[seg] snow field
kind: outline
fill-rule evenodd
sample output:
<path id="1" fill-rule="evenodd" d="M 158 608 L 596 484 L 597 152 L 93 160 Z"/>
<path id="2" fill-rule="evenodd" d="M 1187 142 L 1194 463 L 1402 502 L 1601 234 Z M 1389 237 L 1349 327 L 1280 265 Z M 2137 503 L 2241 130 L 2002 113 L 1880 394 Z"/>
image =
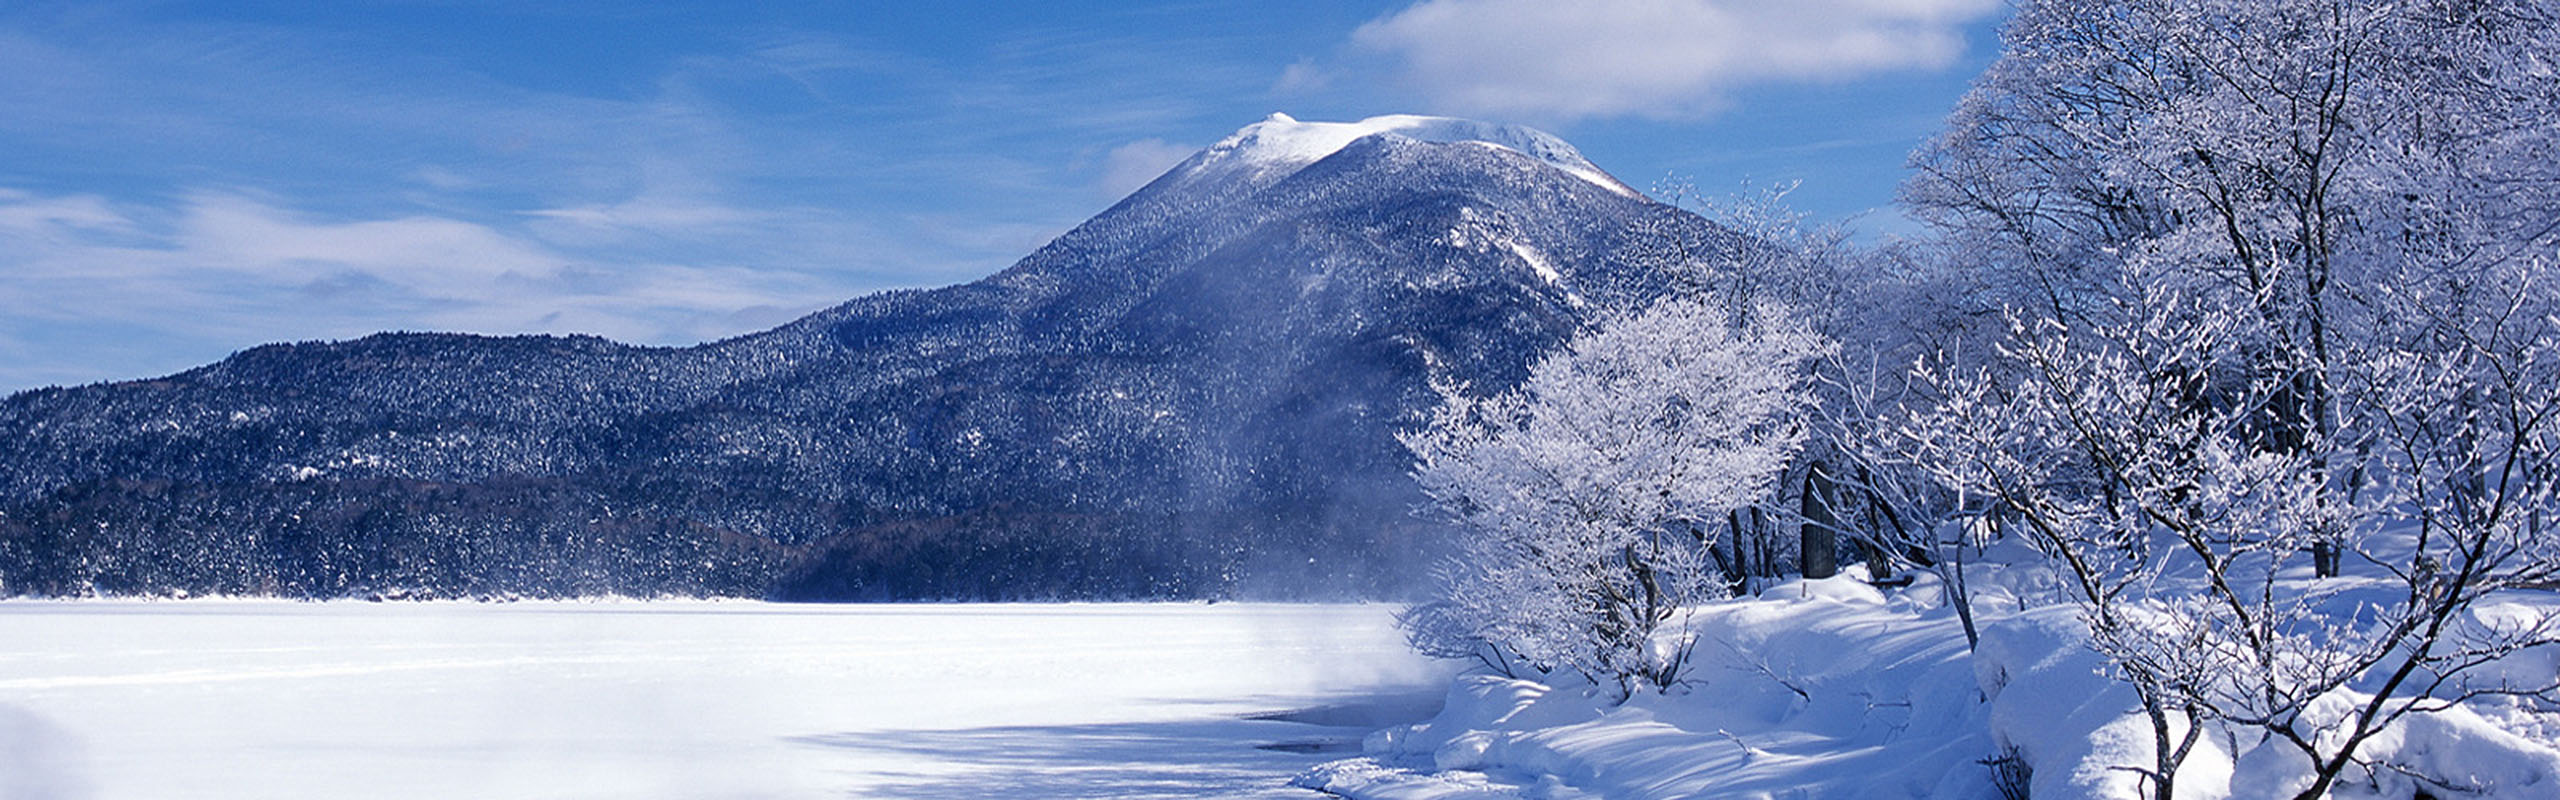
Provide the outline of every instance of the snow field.
<path id="1" fill-rule="evenodd" d="M 969 797 L 1005 788 L 1094 797 L 1231 796 L 1280 791 L 1287 775 L 1326 756 L 1256 745 L 1355 738 L 1365 729 L 1242 719 L 1245 715 L 1431 686 L 1448 673 L 1407 653 L 1385 606 L 1106 604 L 1028 605 L 804 606 L 745 602 L 449 603 L 308 603 L 218 600 L 177 602 L 0 602 L 0 727 L 0 798 L 400 798 Z M 1384 724 L 1355 716 L 1336 724 Z"/>
<path id="2" fill-rule="evenodd" d="M 1689 684 L 1668 695 L 1644 693 L 1620 705 L 1586 688 L 1478 675 L 1457 678 L 1408 654 L 1384 606 L 1198 605 L 797 606 L 739 602 L 461 603 L 368 604 L 249 601 L 0 603 L 0 738 L 0 798 L 495 797 L 1314 797 L 1281 780 L 1365 800 L 1480 798 L 1996 798 L 1988 758 L 2011 752 L 2032 769 L 2036 798 L 2134 798 L 2139 781 L 2115 766 L 2147 759 L 2148 736 L 2127 689 L 2104 676 L 2069 607 L 2034 598 L 2045 582 L 2034 570 L 1977 563 L 1970 573 L 1985 636 L 1971 653 L 1933 575 L 1888 594 L 1863 585 L 1858 567 L 1838 579 L 1780 584 L 1750 599 L 1700 606 L 1686 624 L 1700 636 Z M 2369 745 L 2367 755 L 2487 798 L 2538 798 L 2560 791 L 2554 719 L 2494 702 L 2415 718 Z M 2297 766 L 2211 737 L 2181 775 L 2186 798 L 2278 798 L 2299 781 Z M 1399 725 L 1393 710 L 1335 709 L 1282 721 L 1248 716 L 1445 685 L 1446 709 L 1425 724 Z M 2339 798 L 2413 798 L 2423 786 L 2397 768 L 2355 774 Z M 2533 652 L 2498 665 L 2522 681 L 2560 668 L 2554 654 Z M 2526 616 L 2548 597 L 2488 603 L 2479 617 Z"/>

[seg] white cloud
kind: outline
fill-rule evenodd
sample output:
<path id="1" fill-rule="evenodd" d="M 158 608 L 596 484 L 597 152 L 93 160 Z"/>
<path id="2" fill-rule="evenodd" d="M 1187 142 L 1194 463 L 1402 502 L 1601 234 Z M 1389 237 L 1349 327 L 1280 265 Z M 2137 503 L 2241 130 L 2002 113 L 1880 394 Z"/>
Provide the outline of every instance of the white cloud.
<path id="1" fill-rule="evenodd" d="M 1176 144 L 1152 137 L 1123 144 L 1109 151 L 1103 159 L 1101 176 L 1098 185 L 1103 192 L 1116 200 L 1142 187 L 1194 153 L 1199 148 Z"/>
<path id="2" fill-rule="evenodd" d="M 351 219 L 324 219 L 269 198 L 234 192 L 195 191 L 167 208 L 120 206 L 87 195 L 49 196 L 0 188 L 0 355 L 0 393 L 50 383 L 139 377 L 211 361 L 230 351 L 264 342 L 346 338 L 383 330 L 446 330 L 491 334 L 576 332 L 647 344 L 686 344 L 755 330 L 849 297 L 855 290 L 813 272 L 638 260 L 561 245 L 526 230 L 431 214 Z M 695 205 L 687 211 L 638 216 L 748 219 Z"/>
<path id="3" fill-rule="evenodd" d="M 114 229 L 128 226 L 129 221 L 109 209 L 103 198 L 93 195 L 47 198 L 16 190 L 0 188 L 0 229 L 19 231 L 42 231 L 58 228 L 64 231 Z"/>
<path id="4" fill-rule="evenodd" d="M 476 188 L 482 184 L 451 169 L 429 164 L 412 172 L 409 177 L 413 180 L 430 188 L 446 191 L 457 191 Z"/>
<path id="5" fill-rule="evenodd" d="M 337 222 L 309 220 L 250 198 L 206 193 L 191 199 L 168 246 L 199 264 L 226 269 L 253 279 L 308 280 L 350 272 L 435 295 L 469 296 L 494 279 L 537 280 L 557 275 L 567 263 L 566 257 L 484 226 L 459 220 L 428 216 Z"/>
<path id="6" fill-rule="evenodd" d="M 1686 117 L 1716 109 L 1735 87 L 1768 82 L 1841 80 L 1897 70 L 1939 68 L 1951 64 L 1964 50 L 1964 25 L 2001 8 L 2000 0 L 1599 0 L 1565 3 L 1550 0 L 1428 0 L 1355 30 L 1351 46 L 1364 56 L 1383 60 L 1384 78 L 1459 113 L 1571 117 L 1621 116 Z M 1293 65 L 1281 88 L 1326 82 Z"/>
<path id="7" fill-rule="evenodd" d="M 588 205 L 530 211 L 526 215 L 604 229 L 670 231 L 732 227 L 756 222 L 763 215 L 727 206 L 675 197 L 656 195 L 644 195 L 617 203 Z"/>

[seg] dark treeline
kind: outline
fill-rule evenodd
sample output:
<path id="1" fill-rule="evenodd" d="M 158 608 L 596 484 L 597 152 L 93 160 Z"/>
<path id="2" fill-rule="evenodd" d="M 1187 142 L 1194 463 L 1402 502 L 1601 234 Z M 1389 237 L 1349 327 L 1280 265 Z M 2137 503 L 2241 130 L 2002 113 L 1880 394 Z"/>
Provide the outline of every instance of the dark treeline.
<path id="1" fill-rule="evenodd" d="M 246 595 L 320 599 L 549 598 L 595 596 L 720 596 L 819 601 L 1125 599 L 1374 596 L 1393 593 L 1421 553 L 1389 557 L 1404 542 L 1426 540 L 1397 519 L 1310 521 L 1287 513 L 1067 514 L 988 509 L 955 516 L 848 527 L 826 517 L 837 510 L 775 498 L 762 505 L 766 525 L 834 531 L 795 545 L 704 523 L 698 511 L 744 501 L 739 498 L 695 498 L 698 509 L 619 499 L 615 493 L 556 479 L 519 479 L 462 484 L 383 480 L 214 486 L 128 481 L 91 483 L 0 512 L 0 594 L 45 596 L 165 596 Z M 1311 558 L 1298 544 L 1311 529 L 1358 558 Z"/>

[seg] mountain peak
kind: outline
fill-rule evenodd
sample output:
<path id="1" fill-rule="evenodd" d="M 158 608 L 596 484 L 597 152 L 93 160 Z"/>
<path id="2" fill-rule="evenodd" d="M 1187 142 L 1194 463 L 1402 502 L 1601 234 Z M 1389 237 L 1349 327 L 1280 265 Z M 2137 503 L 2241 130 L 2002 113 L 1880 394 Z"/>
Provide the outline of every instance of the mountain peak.
<path id="1" fill-rule="evenodd" d="M 1632 194 L 1554 137 L 1526 128 L 1411 115 L 1312 123 L 1277 114 L 1233 135 L 994 277 L 960 286 L 873 294 L 765 332 L 691 348 L 627 348 L 595 340 L 406 335 L 260 349 L 165 379 L 30 393 L 0 400 L 0 594 L 204 592 L 333 597 L 372 592 L 710 594 L 811 599 L 974 599 L 1389 595 L 1434 553 L 1446 531 L 1408 512 L 1421 498 L 1396 435 L 1440 400 L 1435 384 L 1504 391 L 1603 308 L 1636 307 L 1670 288 L 1643 253 L 1659 238 L 1733 247 L 1710 222 Z"/>
<path id="2" fill-rule="evenodd" d="M 1572 146 L 1555 136 L 1527 127 L 1454 118 L 1402 114 L 1377 116 L 1354 122 L 1304 122 L 1277 111 L 1259 122 L 1246 126 L 1198 154 L 1186 165 L 1196 170 L 1220 166 L 1249 169 L 1262 174 L 1291 172 L 1320 160 L 1361 139 L 1378 134 L 1391 134 L 1425 142 L 1481 144 L 1520 153 L 1619 194 L 1632 197 L 1641 195 L 1593 165 Z"/>

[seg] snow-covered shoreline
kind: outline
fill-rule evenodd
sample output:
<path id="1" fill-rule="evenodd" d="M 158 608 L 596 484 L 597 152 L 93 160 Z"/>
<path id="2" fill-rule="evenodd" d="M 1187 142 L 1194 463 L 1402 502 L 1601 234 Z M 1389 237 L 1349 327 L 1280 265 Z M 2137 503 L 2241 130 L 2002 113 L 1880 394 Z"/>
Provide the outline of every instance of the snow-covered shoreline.
<path id="1" fill-rule="evenodd" d="M 1363 756 L 1324 763 L 1297 776 L 1296 784 L 1359 800 L 1548 800 L 1676 798 L 1901 798 L 1949 800 L 2002 797 L 2001 779 L 2027 779 L 2036 798 L 2146 798 L 2139 776 L 2120 767 L 2149 759 L 2150 737 L 2131 689 L 2107 677 L 2073 605 L 2017 602 L 2000 580 L 2033 580 L 2032 570 L 1987 570 L 1974 585 L 1984 638 L 1972 652 L 1933 575 L 1923 573 L 1912 587 L 1883 593 L 1865 584 L 1862 566 L 1832 579 L 1784 582 L 1751 598 L 1708 604 L 1687 621 L 1700 640 L 1689 682 L 1669 693 L 1641 692 L 1620 704 L 1603 689 L 1477 674 L 1452 682 L 1444 711 L 1430 722 L 1381 730 L 1364 741 Z M 2560 748 L 2513 732 L 2535 720 L 2488 720 L 2469 706 L 2419 716 L 2367 747 L 2376 760 L 2461 778 L 2470 797 L 2529 798 L 2560 791 Z M 2180 798 L 2285 797 L 2298 770 L 2266 747 L 2234 764 L 2230 743 L 2208 740 L 2180 774 Z M 2337 797 L 2410 798 L 2422 787 L 2408 775 L 2384 770 L 2339 785 Z M 2549 673 L 2553 654 L 2537 652 L 2511 667 Z"/>

